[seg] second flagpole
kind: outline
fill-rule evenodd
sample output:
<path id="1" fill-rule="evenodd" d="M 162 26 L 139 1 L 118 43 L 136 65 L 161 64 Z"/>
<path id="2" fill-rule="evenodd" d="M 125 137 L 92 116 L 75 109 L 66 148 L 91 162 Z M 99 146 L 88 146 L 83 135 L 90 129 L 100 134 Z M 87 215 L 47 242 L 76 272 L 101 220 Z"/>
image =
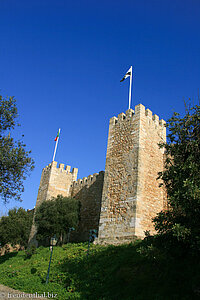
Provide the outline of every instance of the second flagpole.
<path id="1" fill-rule="evenodd" d="M 54 161 L 56 153 L 57 147 L 58 142 L 61 129 L 59 127 L 58 136 L 58 140 L 57 138 L 56 143 L 53 156 L 53 160 L 51 161 Z"/>

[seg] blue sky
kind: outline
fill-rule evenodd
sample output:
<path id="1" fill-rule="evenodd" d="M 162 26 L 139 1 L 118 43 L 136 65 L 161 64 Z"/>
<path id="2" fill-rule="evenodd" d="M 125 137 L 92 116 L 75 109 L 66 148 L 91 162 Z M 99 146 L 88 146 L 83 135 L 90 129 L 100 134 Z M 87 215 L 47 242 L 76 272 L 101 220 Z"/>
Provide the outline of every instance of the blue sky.
<path id="1" fill-rule="evenodd" d="M 132 102 L 132 108 L 139 103 L 141 103 L 165 120 L 171 116 L 173 111 L 184 112 L 184 106 L 183 99 L 191 98 L 197 104 L 200 74 L 200 2 L 193 0 L 154 1 L 150 0 L 130 1 L 98 1 L 24 0 L 0 0 L 0 92 L 4 95 L 12 95 L 16 96 L 21 127 L 13 133 L 15 137 L 25 134 L 24 140 L 35 161 L 35 169 L 25 183 L 25 191 L 22 196 L 23 202 L 19 203 L 12 201 L 6 207 L 1 204 L 1 211 L 14 206 L 31 208 L 35 205 L 42 169 L 51 162 L 54 148 L 54 139 L 60 126 L 61 132 L 56 159 L 59 163 L 64 163 L 80 169 L 77 177 L 81 178 L 105 169 L 105 160 L 109 118 L 127 110 L 128 104 L 129 79 L 120 84 L 122 78 L 132 64 L 134 69 L 133 77 Z"/>

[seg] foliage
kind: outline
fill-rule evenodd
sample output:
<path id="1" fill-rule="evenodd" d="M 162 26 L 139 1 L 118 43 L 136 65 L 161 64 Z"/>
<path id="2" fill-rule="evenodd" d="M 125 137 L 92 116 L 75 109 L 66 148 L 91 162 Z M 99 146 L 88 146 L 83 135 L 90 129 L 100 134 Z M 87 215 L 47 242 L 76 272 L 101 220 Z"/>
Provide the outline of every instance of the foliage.
<path id="1" fill-rule="evenodd" d="M 181 117 L 178 113 L 174 113 L 171 119 L 168 120 L 167 128 L 169 128 L 168 143 L 160 145 L 166 149 L 166 157 L 165 170 L 160 175 L 166 187 L 168 198 L 168 211 L 161 211 L 154 220 L 156 229 L 160 235 L 167 235 L 169 239 L 175 240 L 181 243 L 186 247 L 200 250 L 200 167 L 200 106 L 197 105 L 191 108 L 186 106 L 185 116 Z"/>
<path id="2" fill-rule="evenodd" d="M 22 208 L 16 209 L 18 208 L 9 209 L 8 216 L 3 216 L 0 220 L 0 240 L 2 244 L 2 246 L 8 243 L 10 243 L 14 245 L 19 244 L 22 246 L 27 246 L 29 236 L 32 223 L 33 216 L 33 212 L 28 212 L 24 209 Z"/>
<path id="3" fill-rule="evenodd" d="M 21 193 L 24 191 L 23 180 L 25 180 L 30 170 L 32 170 L 34 166 L 33 160 L 29 157 L 30 151 L 26 151 L 26 146 L 21 140 L 15 141 L 11 136 L 10 131 L 15 128 L 16 124 L 17 112 L 16 101 L 14 97 L 10 97 L 4 98 L 0 94 L 0 196 L 6 204 L 11 198 L 20 201 L 21 199 Z"/>
<path id="4" fill-rule="evenodd" d="M 35 222 L 37 226 L 37 239 L 40 240 L 50 239 L 54 234 L 60 240 L 60 244 L 62 244 L 66 235 L 70 227 L 76 228 L 78 224 L 79 218 L 80 203 L 77 199 L 64 197 L 61 195 L 59 195 L 55 198 L 50 199 L 52 200 L 45 201 L 37 208 L 35 218 Z"/>
<path id="5" fill-rule="evenodd" d="M 32 255 L 36 253 L 36 246 L 34 245 L 32 245 L 28 248 L 27 248 L 25 252 L 27 260 L 28 259 L 30 259 Z"/>
<path id="6" fill-rule="evenodd" d="M 48 285 L 45 284 L 50 256 L 49 248 L 39 247 L 37 251 L 28 261 L 24 252 L 20 251 L 13 257 L 13 253 L 0 257 L 0 282 L 13 288 L 29 293 L 49 293 L 58 294 L 56 299 L 60 300 L 67 299 L 100 299 L 104 300 L 115 299 L 129 299 L 140 300 L 144 299 L 153 300 L 157 299 L 161 300 L 176 299 L 198 299 L 200 294 L 199 283 L 200 278 L 199 271 L 200 264 L 198 258 L 187 256 L 186 260 L 169 258 L 158 253 L 153 246 L 151 247 L 150 241 L 138 241 L 134 244 L 115 246 L 109 246 L 91 245 L 91 250 L 90 255 L 87 260 L 87 243 L 79 244 L 68 244 L 61 247 L 54 247 L 51 265 L 49 281 Z M 146 248 L 150 249 L 151 255 L 146 253 Z"/>

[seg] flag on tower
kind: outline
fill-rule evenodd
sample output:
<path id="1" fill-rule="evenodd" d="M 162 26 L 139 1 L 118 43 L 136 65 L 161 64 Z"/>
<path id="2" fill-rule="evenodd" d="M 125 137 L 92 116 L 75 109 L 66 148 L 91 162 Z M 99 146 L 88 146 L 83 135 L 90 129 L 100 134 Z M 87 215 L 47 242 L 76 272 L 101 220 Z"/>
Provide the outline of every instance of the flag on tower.
<path id="1" fill-rule="evenodd" d="M 59 137 L 60 132 L 60 128 L 55 139 L 55 141 L 57 141 Z"/>
<path id="2" fill-rule="evenodd" d="M 55 139 L 56 143 L 55 142 L 55 147 L 53 156 L 53 160 L 51 161 L 54 161 L 56 153 L 58 141 L 59 141 L 60 129 L 60 127 L 57 134 L 57 135 Z"/>
<path id="3" fill-rule="evenodd" d="M 129 93 L 129 104 L 128 109 L 130 109 L 131 105 L 131 95 L 132 81 L 132 66 L 131 66 L 125 75 L 120 82 L 124 81 L 127 77 L 130 77 Z"/>
<path id="4" fill-rule="evenodd" d="M 125 79 L 131 76 L 132 76 L 132 65 L 130 68 L 122 79 L 122 80 L 119 81 L 121 82 L 125 80 Z"/>

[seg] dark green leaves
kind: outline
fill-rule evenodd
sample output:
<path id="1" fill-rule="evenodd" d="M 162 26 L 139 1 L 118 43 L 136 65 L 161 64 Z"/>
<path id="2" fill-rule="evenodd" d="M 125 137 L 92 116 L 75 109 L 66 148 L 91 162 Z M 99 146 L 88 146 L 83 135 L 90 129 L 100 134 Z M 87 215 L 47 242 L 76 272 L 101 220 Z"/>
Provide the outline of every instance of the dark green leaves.
<path id="1" fill-rule="evenodd" d="M 165 171 L 159 174 L 159 178 L 162 178 L 167 190 L 169 209 L 167 212 L 161 212 L 154 220 L 157 229 L 160 234 L 170 234 L 178 240 L 190 244 L 193 248 L 198 246 L 200 235 L 200 154 L 200 105 L 186 108 L 185 116 L 181 117 L 178 113 L 174 113 L 171 119 L 168 120 L 167 127 L 169 128 L 168 143 L 161 145 L 165 148 L 167 158 L 165 162 Z"/>
<path id="2" fill-rule="evenodd" d="M 73 198 L 68 198 L 58 194 L 57 198 L 52 198 L 52 200 L 45 201 L 38 207 L 36 211 L 35 220 L 38 230 L 37 238 L 41 240 L 46 238 L 50 239 L 49 238 L 55 235 L 60 239 L 60 243 L 62 244 L 64 238 L 70 227 L 77 227 L 79 219 L 79 214 L 80 206 L 79 201 Z"/>
<path id="3" fill-rule="evenodd" d="M 19 208 L 19 209 L 14 208 L 10 210 L 9 211 L 8 216 L 3 216 L 0 220 L 0 239 L 3 245 L 7 244 L 5 243 L 10 243 L 14 245 L 16 244 L 20 244 L 22 246 L 26 246 L 29 238 L 30 230 L 32 224 L 33 214 L 32 212 L 28 212 L 24 209 L 23 208 Z"/>
<path id="4" fill-rule="evenodd" d="M 29 156 L 31 152 L 26 150 L 26 146 L 21 140 L 15 141 L 11 136 L 10 130 L 14 129 L 16 125 L 17 109 L 16 105 L 16 101 L 14 97 L 4 98 L 0 95 L 0 196 L 4 201 L 6 203 L 12 198 L 16 200 L 21 201 L 21 194 L 24 190 L 23 182 L 26 178 L 30 171 L 34 168 L 34 164 L 33 160 Z"/>

